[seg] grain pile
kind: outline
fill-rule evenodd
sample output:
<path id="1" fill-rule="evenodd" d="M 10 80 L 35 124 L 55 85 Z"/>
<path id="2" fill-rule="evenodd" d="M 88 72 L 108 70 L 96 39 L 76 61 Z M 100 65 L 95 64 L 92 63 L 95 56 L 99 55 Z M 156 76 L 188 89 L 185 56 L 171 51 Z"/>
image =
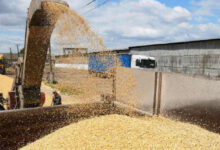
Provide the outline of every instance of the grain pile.
<path id="1" fill-rule="evenodd" d="M 220 150 L 220 135 L 214 134 L 196 126 L 184 123 L 173 121 L 163 118 L 148 118 L 140 119 L 117 115 L 110 115 L 97 118 L 81 121 L 58 130 L 51 134 L 21 149 L 24 150 L 35 150 L 39 149 L 44 150 L 54 149 L 52 150 L 61 149 L 104 149 L 108 150 L 113 149 L 141 149 L 139 150 L 147 149 L 158 150 L 162 149 L 177 150 L 183 149 L 210 150 Z"/>
<path id="2" fill-rule="evenodd" d="M 8 92 L 11 90 L 13 82 L 13 79 L 9 77 L 2 75 L 0 75 L 0 93 L 3 93 L 3 96 L 6 98 L 8 96 Z"/>

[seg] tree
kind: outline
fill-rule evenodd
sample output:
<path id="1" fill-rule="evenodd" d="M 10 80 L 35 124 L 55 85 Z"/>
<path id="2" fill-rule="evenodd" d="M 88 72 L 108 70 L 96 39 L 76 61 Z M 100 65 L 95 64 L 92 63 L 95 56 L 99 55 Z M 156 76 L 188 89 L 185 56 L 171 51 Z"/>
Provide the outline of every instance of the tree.
<path id="1" fill-rule="evenodd" d="M 22 48 L 19 53 L 22 54 L 24 54 L 24 48 Z"/>

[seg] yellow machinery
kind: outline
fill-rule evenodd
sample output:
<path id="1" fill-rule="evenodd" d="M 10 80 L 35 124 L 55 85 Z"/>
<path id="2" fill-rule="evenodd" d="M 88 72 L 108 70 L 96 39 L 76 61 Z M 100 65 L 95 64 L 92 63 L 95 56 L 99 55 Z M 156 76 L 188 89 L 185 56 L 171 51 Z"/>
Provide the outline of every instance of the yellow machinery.
<path id="1" fill-rule="evenodd" d="M 0 74 L 5 74 L 5 63 L 4 56 L 2 55 L 0 55 Z"/>

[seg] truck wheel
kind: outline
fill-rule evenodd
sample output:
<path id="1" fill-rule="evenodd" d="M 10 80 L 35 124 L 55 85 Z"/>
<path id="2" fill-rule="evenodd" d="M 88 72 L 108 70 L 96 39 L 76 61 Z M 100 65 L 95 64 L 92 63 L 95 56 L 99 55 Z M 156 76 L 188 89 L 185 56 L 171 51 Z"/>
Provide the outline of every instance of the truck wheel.
<path id="1" fill-rule="evenodd" d="M 0 111 L 4 111 L 5 110 L 3 106 L 1 104 L 0 106 Z"/>
<path id="2" fill-rule="evenodd" d="M 2 74 L 5 75 L 6 74 L 6 70 L 4 69 Z"/>

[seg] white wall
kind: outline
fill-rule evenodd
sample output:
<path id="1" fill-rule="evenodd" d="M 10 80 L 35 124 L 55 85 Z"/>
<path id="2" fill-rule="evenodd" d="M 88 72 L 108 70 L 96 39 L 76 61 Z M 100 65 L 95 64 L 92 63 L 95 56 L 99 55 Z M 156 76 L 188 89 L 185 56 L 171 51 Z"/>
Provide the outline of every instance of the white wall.
<path id="1" fill-rule="evenodd" d="M 88 64 L 57 64 L 56 62 L 55 67 L 58 68 L 71 68 L 81 70 L 88 70 Z"/>

